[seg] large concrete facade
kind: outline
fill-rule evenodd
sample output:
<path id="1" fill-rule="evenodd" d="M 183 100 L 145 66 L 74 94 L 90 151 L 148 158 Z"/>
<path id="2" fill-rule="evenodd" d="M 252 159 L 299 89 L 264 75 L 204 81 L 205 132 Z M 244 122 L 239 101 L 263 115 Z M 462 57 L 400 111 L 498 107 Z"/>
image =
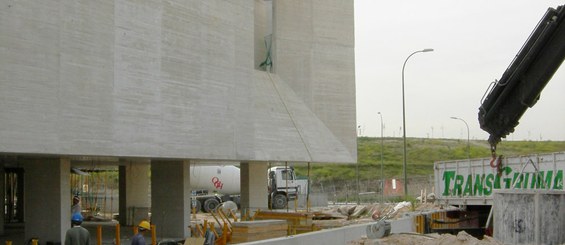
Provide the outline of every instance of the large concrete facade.
<path id="1" fill-rule="evenodd" d="M 271 161 L 355 163 L 356 158 L 353 2 L 340 0 L 272 1 L 255 0 L 207 1 L 86 1 L 53 0 L 45 1 L 22 0 L 5 2 L 0 7 L 0 159 L 1 163 L 36 168 L 37 164 L 19 165 L 20 160 L 33 155 L 38 163 L 55 166 L 60 179 L 49 193 L 64 194 L 68 184 L 62 173 L 79 161 L 88 160 L 120 165 L 133 161 L 149 162 L 152 168 L 167 161 L 174 161 L 173 167 L 162 167 L 151 180 L 155 182 L 169 170 L 187 169 L 185 164 L 193 160 L 243 162 L 265 164 Z M 187 219 L 184 208 L 175 208 L 170 215 L 179 218 L 178 224 L 186 225 Z M 68 225 L 67 214 L 58 214 L 58 235 Z M 26 226 L 41 213 L 26 208 Z M 180 206 L 186 204 L 185 195 L 167 200 Z M 67 193 L 49 205 L 66 206 Z M 27 176 L 39 177 L 42 171 L 32 171 Z M 184 229 L 169 236 L 186 235 Z M 185 184 L 182 175 L 173 182 Z M 265 177 L 251 174 L 250 178 L 260 178 L 266 182 Z M 130 196 L 125 200 L 142 205 Z M 265 60 L 273 61 L 266 66 L 259 66 Z M 169 198 L 167 194 L 158 192 L 160 196 Z M 33 228 L 42 224 L 34 223 L 29 226 Z M 175 191 L 187 191 L 185 186 Z M 256 183 L 251 180 L 241 183 Z"/>
<path id="2" fill-rule="evenodd" d="M 84 1 L 20 1 L 7 3 L 1 8 L 0 57 L 0 139 L 0 152 L 43 154 L 195 159 L 253 160 L 282 160 L 312 162 L 356 162 L 353 18 L 352 3 L 340 1 L 273 1 L 273 75 L 258 71 L 255 65 L 255 47 L 264 48 L 264 41 L 255 39 L 255 21 L 262 22 L 254 13 L 255 6 L 264 1 L 136 1 L 117 0 L 100 2 Z"/>

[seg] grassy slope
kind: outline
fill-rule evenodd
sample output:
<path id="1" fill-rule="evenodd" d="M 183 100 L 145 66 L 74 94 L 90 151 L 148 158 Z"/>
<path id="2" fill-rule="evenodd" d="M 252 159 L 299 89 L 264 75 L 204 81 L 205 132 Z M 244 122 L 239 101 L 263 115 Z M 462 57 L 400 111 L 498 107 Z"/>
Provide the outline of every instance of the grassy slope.
<path id="1" fill-rule="evenodd" d="M 454 139 L 437 139 L 407 138 L 407 167 L 409 176 L 425 176 L 433 174 L 433 163 L 437 161 L 461 159 L 467 159 L 467 141 Z M 358 140 L 358 161 L 361 179 L 380 178 L 381 164 L 381 138 L 361 137 Z M 498 144 L 497 153 L 507 156 L 513 156 L 537 153 L 543 153 L 565 151 L 565 141 L 504 141 Z M 383 145 L 383 170 L 385 177 L 402 177 L 403 161 L 403 138 L 384 138 Z M 311 167 L 311 178 L 319 181 L 336 180 L 351 180 L 356 178 L 356 164 L 316 164 Z M 470 140 L 471 149 L 470 154 L 471 158 L 490 158 L 490 148 L 486 140 Z M 307 168 L 303 166 L 296 166 L 298 175 L 307 176 Z"/>

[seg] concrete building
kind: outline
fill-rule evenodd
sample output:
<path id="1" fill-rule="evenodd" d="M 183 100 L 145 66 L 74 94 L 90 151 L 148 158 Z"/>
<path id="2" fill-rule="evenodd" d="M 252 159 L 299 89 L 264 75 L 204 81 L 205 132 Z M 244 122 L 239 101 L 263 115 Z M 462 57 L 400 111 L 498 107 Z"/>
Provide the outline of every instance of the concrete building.
<path id="1" fill-rule="evenodd" d="M 0 147 L 1 179 L 10 178 L 10 185 L 20 196 L 18 214 L 25 227 L 25 238 L 37 237 L 42 241 L 61 242 L 70 223 L 71 192 L 69 182 L 71 168 L 87 164 L 99 164 L 120 166 L 120 214 L 133 207 L 150 208 L 152 214 L 161 216 L 151 222 L 162 228 L 162 237 L 188 237 L 190 197 L 189 174 L 191 164 L 219 161 L 241 163 L 242 207 L 247 208 L 267 208 L 266 177 L 252 173 L 265 172 L 269 161 L 355 163 L 356 153 L 353 2 L 338 0 L 301 0 L 267 1 L 263 0 L 161 1 L 20 0 L 3 2 L 0 6 Z M 0 235 L 4 232 L 4 212 L 0 212 Z M 151 200 L 147 197 L 150 182 Z M 4 206 L 4 198 L 0 198 L 0 206 Z"/>

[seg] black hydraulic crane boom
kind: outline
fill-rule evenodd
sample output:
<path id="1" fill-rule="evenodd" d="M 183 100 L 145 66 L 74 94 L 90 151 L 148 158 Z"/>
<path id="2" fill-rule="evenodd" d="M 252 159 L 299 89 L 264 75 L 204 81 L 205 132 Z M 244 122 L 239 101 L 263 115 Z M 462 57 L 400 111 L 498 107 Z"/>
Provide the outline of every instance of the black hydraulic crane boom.
<path id="1" fill-rule="evenodd" d="M 487 95 L 482 99 L 478 114 L 478 118 L 481 128 L 490 134 L 489 142 L 494 151 L 498 142 L 512 132 L 517 125 L 519 120 L 527 109 L 534 106 L 539 99 L 541 92 L 557 70 L 565 58 L 565 4 L 556 8 L 549 8 L 509 66 L 498 81 L 493 82 L 487 91 Z"/>

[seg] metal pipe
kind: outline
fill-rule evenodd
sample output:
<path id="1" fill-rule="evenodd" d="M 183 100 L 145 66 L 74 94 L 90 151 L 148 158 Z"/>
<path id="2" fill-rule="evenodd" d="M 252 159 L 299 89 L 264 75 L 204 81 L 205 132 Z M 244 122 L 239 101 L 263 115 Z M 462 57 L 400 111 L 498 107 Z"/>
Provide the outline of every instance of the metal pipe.
<path id="1" fill-rule="evenodd" d="M 120 224 L 118 224 L 120 223 L 116 224 L 115 229 L 116 230 L 115 233 L 115 245 L 119 245 L 121 244 L 120 237 Z"/>
<path id="2" fill-rule="evenodd" d="M 308 162 L 308 168 L 307 173 L 308 177 L 306 200 L 307 212 L 311 211 L 310 210 L 310 162 Z"/>
<path id="3" fill-rule="evenodd" d="M 384 162 L 384 158 L 383 153 L 384 155 L 384 145 L 383 122 L 383 118 L 381 112 L 378 112 L 379 117 L 380 115 L 381 131 L 381 201 L 384 202 L 384 173 L 383 169 Z"/>
<path id="4" fill-rule="evenodd" d="M 101 245 L 102 243 L 102 227 L 103 226 L 99 225 L 97 227 L 97 235 L 96 233 L 97 241 L 97 245 Z"/>
<path id="5" fill-rule="evenodd" d="M 289 175 L 288 167 L 288 163 L 289 162 L 285 161 L 285 172 L 286 170 L 284 177 L 285 175 L 285 188 L 286 204 L 286 211 L 289 212 L 289 206 L 288 185 L 288 173 Z"/>
<path id="6" fill-rule="evenodd" d="M 152 224 L 151 227 L 151 233 L 152 245 L 156 245 L 157 244 L 156 239 L 157 241 L 156 232 L 156 225 Z"/>

